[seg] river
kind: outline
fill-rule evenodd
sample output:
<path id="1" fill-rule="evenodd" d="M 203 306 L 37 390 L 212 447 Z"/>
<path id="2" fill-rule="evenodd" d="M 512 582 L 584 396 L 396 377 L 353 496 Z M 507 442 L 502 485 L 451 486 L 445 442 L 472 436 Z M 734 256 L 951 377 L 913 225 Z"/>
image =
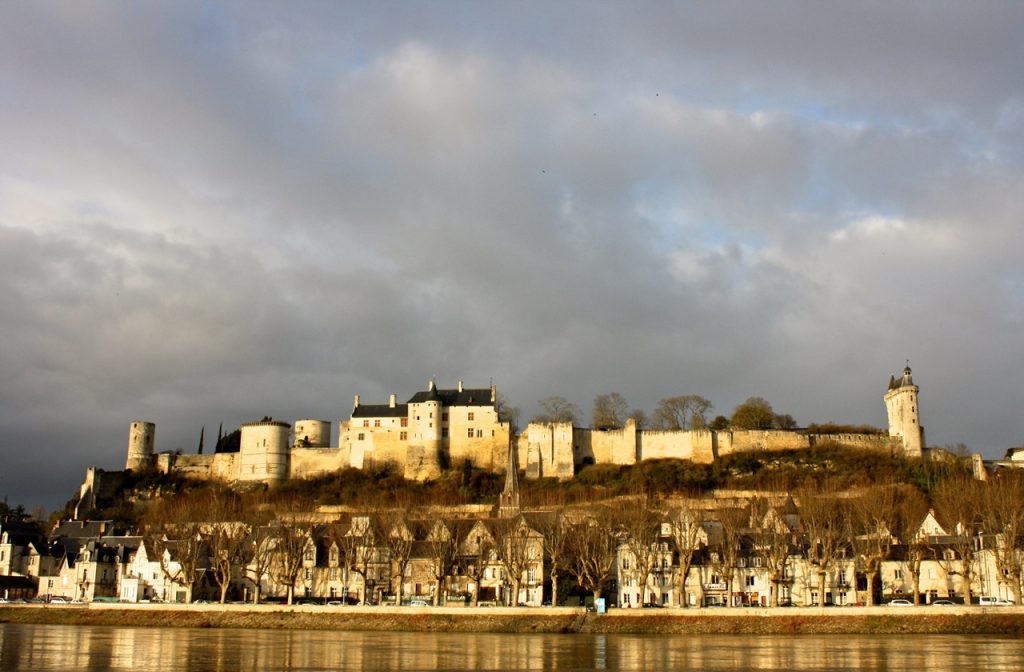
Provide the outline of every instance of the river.
<path id="1" fill-rule="evenodd" d="M 92 626 L 0 625 L 0 670 L 151 671 L 361 670 L 376 672 L 403 670 L 723 670 L 739 672 L 751 670 L 898 670 L 1016 672 L 1024 668 L 1024 642 L 1010 637 L 968 636 L 705 636 L 553 634 L 476 634 L 137 628 Z"/>

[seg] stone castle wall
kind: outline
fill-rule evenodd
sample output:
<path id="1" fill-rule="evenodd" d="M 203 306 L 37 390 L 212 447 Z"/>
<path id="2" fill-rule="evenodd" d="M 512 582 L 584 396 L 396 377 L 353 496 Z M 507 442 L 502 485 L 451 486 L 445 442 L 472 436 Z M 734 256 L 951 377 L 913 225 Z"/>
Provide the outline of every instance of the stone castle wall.
<path id="1" fill-rule="evenodd" d="M 239 453 L 218 453 L 205 455 L 162 453 L 156 456 L 155 465 L 157 470 L 163 473 L 177 473 L 192 479 L 232 481 L 237 480 L 239 467 Z"/>
<path id="2" fill-rule="evenodd" d="M 293 448 L 291 452 L 290 467 L 290 478 L 311 478 L 339 471 L 349 466 L 343 459 L 343 451 L 336 448 Z"/>
<path id="3" fill-rule="evenodd" d="M 578 465 L 587 463 L 606 464 L 619 464 L 626 465 L 636 463 L 638 458 L 637 447 L 637 432 L 635 423 L 631 418 L 622 429 L 614 430 L 598 430 L 587 428 L 574 428 L 573 433 L 574 462 Z"/>
<path id="4" fill-rule="evenodd" d="M 639 433 L 639 455 L 641 460 L 670 458 L 691 460 L 700 463 L 711 463 L 717 455 L 717 433 L 709 430 L 679 431 L 668 431 L 644 430 Z"/>
<path id="5" fill-rule="evenodd" d="M 902 454 L 903 448 L 900 438 L 879 434 L 811 434 L 782 430 L 682 430 L 676 431 L 638 430 L 630 421 L 624 429 L 603 431 L 574 427 L 569 423 L 530 423 L 525 432 L 514 438 L 519 466 L 529 479 L 548 478 L 569 479 L 586 464 L 630 465 L 644 460 L 679 459 L 708 464 L 718 458 L 737 453 L 806 450 L 824 443 L 833 443 L 852 448 Z M 310 478 L 352 467 L 362 469 L 374 464 L 390 463 L 399 466 L 407 478 L 422 480 L 439 476 L 444 462 L 456 467 L 463 459 L 469 459 L 475 467 L 497 472 L 503 471 L 507 454 L 507 434 L 461 441 L 458 456 L 444 458 L 435 447 L 412 445 L 407 441 L 388 440 L 388 433 L 378 433 L 348 448 L 290 448 L 287 478 Z M 162 453 L 154 458 L 157 469 L 164 472 L 173 471 L 193 479 L 231 481 L 240 480 L 241 458 L 240 453 L 221 453 L 209 455 L 186 455 Z"/>
<path id="6" fill-rule="evenodd" d="M 743 452 L 777 452 L 790 450 L 810 449 L 811 443 L 807 435 L 792 431 L 780 430 L 728 430 L 717 432 L 717 457 Z"/>
<path id="7" fill-rule="evenodd" d="M 575 463 L 573 437 L 574 430 L 571 423 L 530 423 L 525 431 L 517 439 L 517 457 L 520 468 L 525 469 L 527 478 L 556 478 L 563 480 L 571 478 L 575 473 Z"/>
<path id="8" fill-rule="evenodd" d="M 895 437 L 882 434 L 816 434 L 808 436 L 811 440 L 811 445 L 815 446 L 830 442 L 837 443 L 845 447 L 868 450 L 873 450 L 895 454 L 902 454 L 903 450 L 902 442 L 899 437 Z"/>
<path id="9" fill-rule="evenodd" d="M 588 464 L 605 464 L 628 465 L 644 460 L 661 459 L 681 459 L 709 465 L 719 457 L 746 452 L 779 452 L 793 450 L 807 450 L 828 441 L 851 448 L 873 450 L 889 453 L 902 453 L 902 444 L 899 438 L 878 434 L 840 434 L 818 435 L 785 430 L 684 430 L 666 431 L 648 430 L 638 431 L 631 421 L 622 430 L 601 431 L 573 427 L 568 423 L 557 424 L 531 423 L 517 441 L 520 463 L 525 459 L 526 477 L 530 479 L 552 477 L 563 479 L 571 478 L 578 469 Z"/>

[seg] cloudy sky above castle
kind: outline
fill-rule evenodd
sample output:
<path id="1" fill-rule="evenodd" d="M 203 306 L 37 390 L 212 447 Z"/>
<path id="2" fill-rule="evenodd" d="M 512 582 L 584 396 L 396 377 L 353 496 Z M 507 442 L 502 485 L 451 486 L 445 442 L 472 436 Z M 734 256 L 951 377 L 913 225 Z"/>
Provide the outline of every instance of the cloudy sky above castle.
<path id="1" fill-rule="evenodd" d="M 594 395 L 615 390 L 649 414 L 663 396 L 701 393 L 726 415 L 748 396 L 760 395 L 801 422 L 886 423 L 882 396 L 890 375 L 911 361 L 930 445 L 965 444 L 991 458 L 1024 441 L 1024 74 L 1024 6 L 1018 3 L 431 3 L 2 3 L 0 11 L 0 493 L 15 503 L 58 505 L 71 496 L 88 465 L 121 468 L 132 418 L 157 422 L 157 450 L 196 451 L 201 426 L 207 437 L 265 415 L 281 419 L 349 417 L 354 393 L 369 403 L 409 397 L 435 376 L 440 387 L 497 385 L 528 421 L 543 396 L 562 395 L 589 412 Z"/>

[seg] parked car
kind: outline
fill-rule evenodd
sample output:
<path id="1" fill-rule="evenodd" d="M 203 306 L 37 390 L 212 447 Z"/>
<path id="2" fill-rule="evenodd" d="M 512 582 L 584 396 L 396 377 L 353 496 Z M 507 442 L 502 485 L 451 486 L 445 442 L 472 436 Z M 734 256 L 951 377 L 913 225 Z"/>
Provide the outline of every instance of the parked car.
<path id="1" fill-rule="evenodd" d="M 981 606 L 1011 606 L 1014 604 L 1012 600 L 989 596 L 983 596 L 978 599 Z"/>
<path id="2" fill-rule="evenodd" d="M 932 606 L 955 606 L 955 603 L 953 601 L 946 599 L 940 599 L 932 602 L 931 603 Z"/>
<path id="3" fill-rule="evenodd" d="M 55 597 L 50 599 L 50 604 L 69 604 L 68 600 L 62 597 Z"/>
<path id="4" fill-rule="evenodd" d="M 893 607 L 911 607 L 914 605 L 911 601 L 904 599 L 895 599 L 888 602 L 888 606 Z"/>

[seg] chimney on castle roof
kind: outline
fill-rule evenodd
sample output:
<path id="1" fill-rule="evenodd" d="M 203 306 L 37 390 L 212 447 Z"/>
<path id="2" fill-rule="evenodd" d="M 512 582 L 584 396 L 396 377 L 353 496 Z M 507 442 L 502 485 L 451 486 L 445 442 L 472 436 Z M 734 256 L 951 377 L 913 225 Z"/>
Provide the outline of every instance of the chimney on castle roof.
<path id="1" fill-rule="evenodd" d="M 354 397 L 354 409 L 358 408 L 360 404 L 360 397 L 358 393 Z"/>
<path id="2" fill-rule="evenodd" d="M 391 408 L 395 408 L 396 406 L 396 395 L 394 394 L 390 394 L 389 397 L 389 407 Z"/>
<path id="3" fill-rule="evenodd" d="M 431 391 L 435 389 L 435 382 L 433 378 L 431 378 L 428 382 L 428 391 Z"/>
<path id="4" fill-rule="evenodd" d="M 490 387 L 490 401 L 493 405 L 496 401 L 496 388 L 494 384 L 492 383 Z"/>
<path id="5" fill-rule="evenodd" d="M 463 392 L 463 382 L 464 381 L 460 380 L 458 382 L 458 392 Z"/>

